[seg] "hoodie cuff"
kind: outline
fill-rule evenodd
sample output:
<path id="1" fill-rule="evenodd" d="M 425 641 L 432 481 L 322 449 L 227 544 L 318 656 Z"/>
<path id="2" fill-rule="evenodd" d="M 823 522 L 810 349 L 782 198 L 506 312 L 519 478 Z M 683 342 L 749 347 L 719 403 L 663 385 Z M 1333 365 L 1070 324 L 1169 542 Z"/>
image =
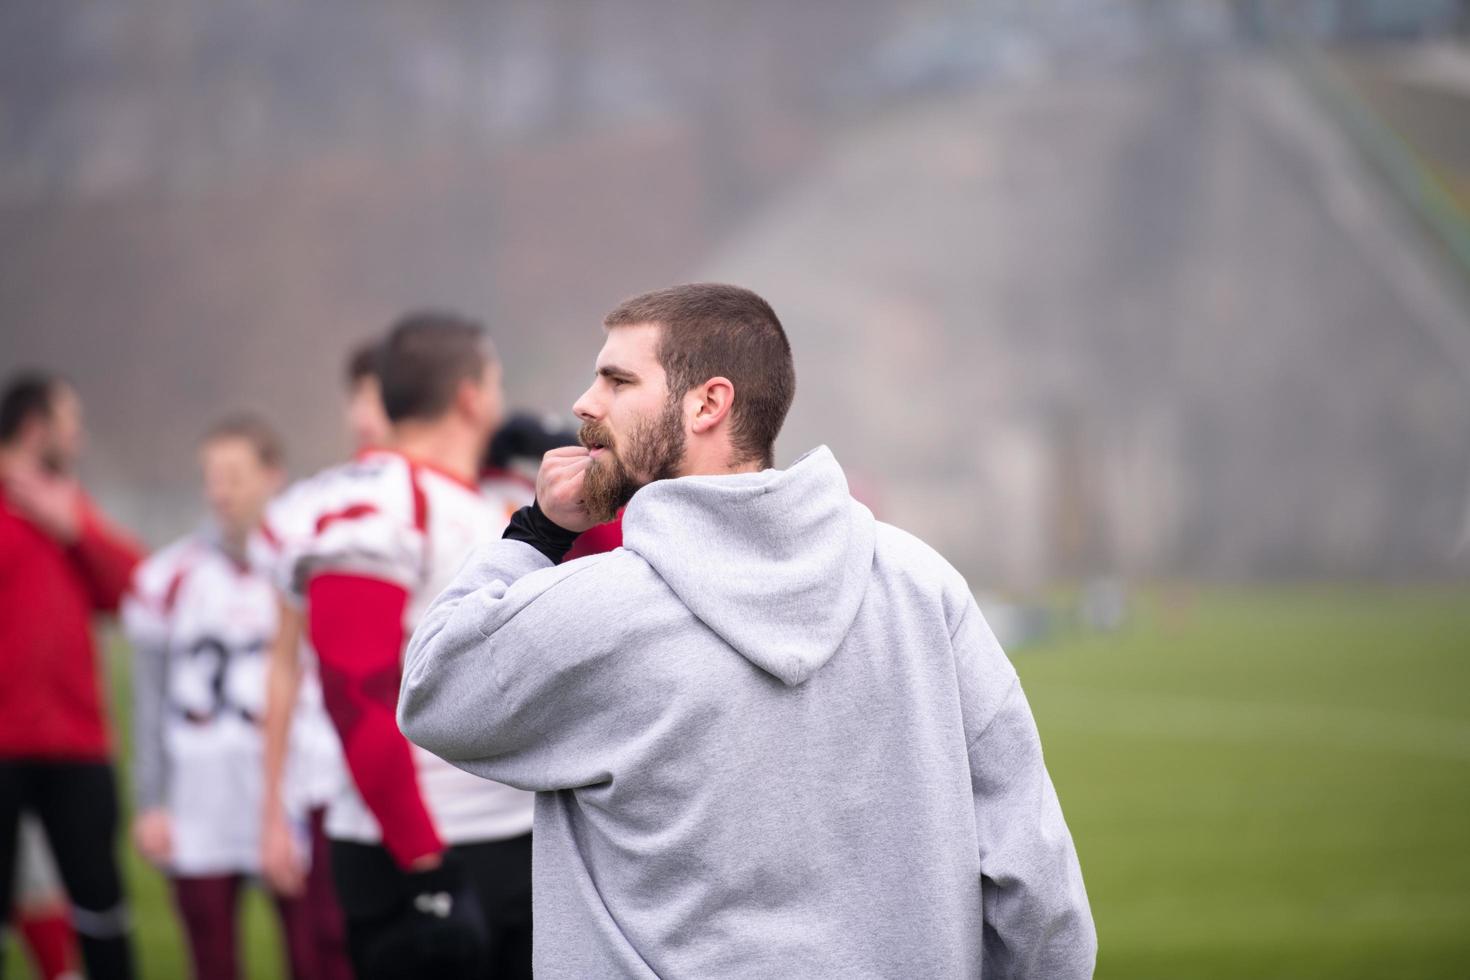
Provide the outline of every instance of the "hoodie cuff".
<path id="1" fill-rule="evenodd" d="M 554 564 L 559 563 L 579 536 L 579 532 L 570 531 L 556 524 L 542 512 L 537 501 L 528 506 L 523 507 L 513 515 L 502 537 L 506 539 L 519 541 L 529 544 Z"/>

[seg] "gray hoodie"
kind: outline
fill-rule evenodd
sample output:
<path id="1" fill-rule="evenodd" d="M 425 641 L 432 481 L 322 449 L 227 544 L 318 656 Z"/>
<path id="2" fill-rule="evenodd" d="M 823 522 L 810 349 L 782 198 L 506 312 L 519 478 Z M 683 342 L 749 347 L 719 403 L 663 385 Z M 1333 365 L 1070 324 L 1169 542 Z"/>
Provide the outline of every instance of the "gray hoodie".
<path id="1" fill-rule="evenodd" d="M 855 503 L 833 454 L 821 447 L 786 470 L 655 482 L 637 493 L 624 514 L 622 549 L 554 567 L 529 544 L 505 540 L 481 547 L 431 608 L 409 644 L 398 721 L 410 740 L 475 774 L 538 792 L 534 834 L 535 971 L 538 978 L 1027 978 L 1067 980 L 1092 976 L 1097 942 L 1077 858 L 1044 762 L 1034 721 L 1016 677 L 959 574 L 931 549 Z"/>

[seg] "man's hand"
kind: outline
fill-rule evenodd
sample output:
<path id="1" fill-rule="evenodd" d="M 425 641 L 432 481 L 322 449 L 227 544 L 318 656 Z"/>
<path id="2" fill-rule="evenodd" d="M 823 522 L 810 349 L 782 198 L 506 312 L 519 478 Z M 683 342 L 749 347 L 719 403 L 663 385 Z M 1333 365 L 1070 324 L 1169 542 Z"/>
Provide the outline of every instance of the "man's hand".
<path id="1" fill-rule="evenodd" d="M 166 809 L 160 807 L 141 811 L 133 820 L 132 834 L 135 846 L 145 859 L 156 866 L 163 867 L 169 862 L 172 856 L 172 826 L 171 819 Z"/>
<path id="2" fill-rule="evenodd" d="M 290 825 L 284 814 L 277 809 L 265 817 L 262 828 L 261 849 L 261 867 L 263 876 L 272 890 L 285 897 L 298 897 L 304 890 L 306 870 Z"/>
<path id="3" fill-rule="evenodd" d="M 587 471 L 592 464 L 589 450 L 579 445 L 554 449 L 545 454 L 536 480 L 536 500 L 543 514 L 554 523 L 568 531 L 581 533 L 600 523 L 588 514 L 582 498 L 583 482 Z"/>
<path id="4" fill-rule="evenodd" d="M 5 474 L 5 492 L 8 503 L 22 516 L 48 535 L 64 545 L 70 545 L 80 537 L 82 520 L 81 497 L 79 485 L 74 478 L 50 474 L 34 465 L 9 467 Z"/>

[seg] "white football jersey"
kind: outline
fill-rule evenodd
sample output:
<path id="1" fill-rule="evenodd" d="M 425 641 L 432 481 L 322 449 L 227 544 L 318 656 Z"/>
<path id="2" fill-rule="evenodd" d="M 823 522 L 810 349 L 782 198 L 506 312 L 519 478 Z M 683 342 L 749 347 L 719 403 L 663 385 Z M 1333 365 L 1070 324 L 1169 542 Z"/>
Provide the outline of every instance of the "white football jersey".
<path id="1" fill-rule="evenodd" d="M 173 845 L 172 871 L 183 876 L 255 871 L 258 867 L 263 739 L 259 724 L 264 711 L 267 650 L 277 627 L 278 613 L 273 587 L 264 575 L 226 554 L 211 531 L 200 531 L 156 553 L 139 566 L 122 607 L 123 627 L 136 648 L 146 646 L 164 656 L 162 719 L 164 762 L 168 775 L 164 805 L 172 817 Z"/>
<path id="2" fill-rule="evenodd" d="M 290 587 L 301 597 L 313 576 L 327 571 L 357 574 L 395 583 L 409 592 L 404 624 L 405 637 L 410 635 L 435 597 L 446 587 L 475 544 L 500 537 L 510 516 L 509 482 L 492 500 L 477 487 L 434 467 L 389 450 L 367 450 L 350 463 L 324 471 L 309 482 L 315 513 L 308 533 L 286 538 L 283 544 Z M 440 837 L 449 844 L 512 838 L 531 831 L 534 795 L 471 775 L 418 747 L 411 746 L 419 785 Z M 332 839 L 371 843 L 382 840 L 377 823 L 349 779 L 328 809 L 326 831 Z M 514 490 L 519 499 L 529 493 L 521 480 Z"/>

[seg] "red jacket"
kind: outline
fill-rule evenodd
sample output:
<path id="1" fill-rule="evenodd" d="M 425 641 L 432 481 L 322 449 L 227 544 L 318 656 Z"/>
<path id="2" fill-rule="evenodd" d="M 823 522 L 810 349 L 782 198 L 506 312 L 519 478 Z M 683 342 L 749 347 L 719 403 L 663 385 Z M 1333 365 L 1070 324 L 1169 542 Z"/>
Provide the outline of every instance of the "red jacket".
<path id="1" fill-rule="evenodd" d="M 0 759 L 36 758 L 102 760 L 109 756 L 109 739 L 104 715 L 98 658 L 90 623 L 92 611 L 114 611 L 141 556 L 134 542 L 108 527 L 88 500 L 84 498 L 81 537 L 70 547 L 62 545 L 9 508 L 0 487 Z"/>

